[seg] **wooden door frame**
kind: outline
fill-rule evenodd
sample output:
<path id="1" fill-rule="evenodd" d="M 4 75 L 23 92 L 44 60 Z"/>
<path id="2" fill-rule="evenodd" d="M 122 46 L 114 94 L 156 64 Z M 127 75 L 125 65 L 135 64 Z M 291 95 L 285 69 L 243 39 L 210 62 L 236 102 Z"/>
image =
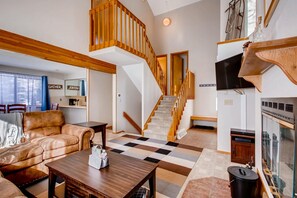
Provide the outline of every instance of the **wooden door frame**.
<path id="1" fill-rule="evenodd" d="M 174 55 L 185 54 L 187 55 L 187 66 L 186 71 L 188 71 L 189 59 L 189 52 L 187 49 L 186 51 L 182 51 L 178 52 L 170 53 L 170 95 L 171 95 L 175 94 L 173 92 L 174 89 L 173 88 L 173 57 Z"/>
<path id="2" fill-rule="evenodd" d="M 166 59 L 166 73 L 165 71 L 164 75 L 166 79 L 165 84 L 166 90 L 165 88 L 165 93 L 163 94 L 167 95 L 168 89 L 168 82 L 167 84 L 168 78 L 168 74 L 167 76 L 168 72 L 168 68 L 167 67 L 168 63 L 168 59 L 167 54 L 162 54 L 155 57 L 158 58 L 156 59 L 165 57 Z"/>

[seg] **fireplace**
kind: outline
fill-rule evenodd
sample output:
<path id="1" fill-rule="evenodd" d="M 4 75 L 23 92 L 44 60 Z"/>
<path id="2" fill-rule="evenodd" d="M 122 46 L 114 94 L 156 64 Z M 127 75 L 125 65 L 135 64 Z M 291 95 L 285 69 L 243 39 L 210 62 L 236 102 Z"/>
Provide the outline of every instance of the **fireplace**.
<path id="1" fill-rule="evenodd" d="M 297 98 L 271 98 L 269 99 L 262 99 L 262 170 L 272 193 L 276 197 L 297 197 L 295 194 L 296 186 L 296 156 L 295 158 L 296 150 L 296 127 L 295 118 L 297 114 Z"/>

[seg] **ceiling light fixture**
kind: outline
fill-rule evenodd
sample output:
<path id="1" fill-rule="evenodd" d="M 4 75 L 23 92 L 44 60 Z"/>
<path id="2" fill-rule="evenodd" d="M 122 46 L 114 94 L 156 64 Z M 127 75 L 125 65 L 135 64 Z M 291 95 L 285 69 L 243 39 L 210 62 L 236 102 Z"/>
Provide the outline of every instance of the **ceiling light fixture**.
<path id="1" fill-rule="evenodd" d="M 171 19 L 167 17 L 166 16 L 163 20 L 163 25 L 165 26 L 169 26 L 171 23 Z"/>

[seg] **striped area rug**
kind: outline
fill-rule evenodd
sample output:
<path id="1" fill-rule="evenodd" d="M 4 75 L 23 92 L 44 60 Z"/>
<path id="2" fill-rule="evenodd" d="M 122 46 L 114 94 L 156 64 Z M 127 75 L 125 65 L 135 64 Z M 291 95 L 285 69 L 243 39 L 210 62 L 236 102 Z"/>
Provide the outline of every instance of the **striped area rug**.
<path id="1" fill-rule="evenodd" d="M 157 192 L 168 197 L 177 197 L 178 194 L 182 186 L 193 167 L 197 161 L 203 149 L 201 148 L 185 145 L 177 143 L 164 141 L 160 140 L 151 139 L 142 137 L 130 135 L 124 135 L 124 136 L 111 140 L 107 144 L 107 145 L 111 151 L 140 159 L 155 163 L 158 163 L 157 174 Z"/>

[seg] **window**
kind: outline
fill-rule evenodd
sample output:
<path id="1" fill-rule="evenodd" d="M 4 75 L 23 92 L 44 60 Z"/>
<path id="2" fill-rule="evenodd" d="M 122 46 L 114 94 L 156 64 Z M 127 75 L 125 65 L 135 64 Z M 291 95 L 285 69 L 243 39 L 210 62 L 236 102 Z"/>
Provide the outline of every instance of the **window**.
<path id="1" fill-rule="evenodd" d="M 18 74 L 6 73 L 0 72 L 0 104 L 12 104 L 16 103 L 21 104 L 26 104 L 29 108 L 29 109 L 33 108 L 34 109 L 41 106 L 41 91 L 42 93 L 41 84 L 41 77 L 35 76 Z"/>

